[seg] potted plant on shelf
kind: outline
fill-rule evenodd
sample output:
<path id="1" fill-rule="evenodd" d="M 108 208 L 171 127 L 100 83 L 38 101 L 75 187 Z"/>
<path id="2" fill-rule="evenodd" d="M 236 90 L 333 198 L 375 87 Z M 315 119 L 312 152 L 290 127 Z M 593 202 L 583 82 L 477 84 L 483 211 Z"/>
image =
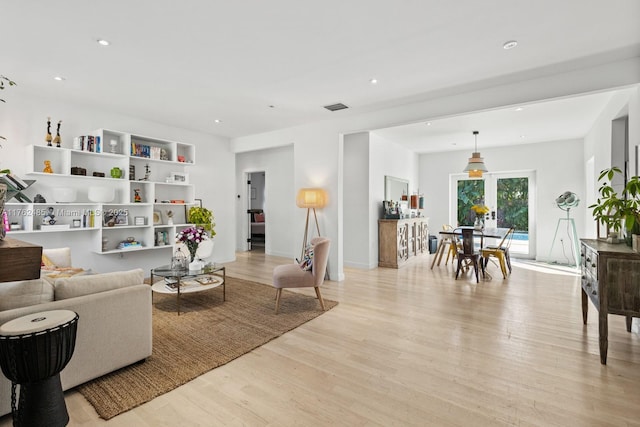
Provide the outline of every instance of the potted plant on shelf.
<path id="1" fill-rule="evenodd" d="M 202 227 L 209 235 L 212 239 L 216 235 L 215 228 L 214 216 L 212 211 L 208 209 L 201 206 L 194 206 L 189 209 L 188 214 L 188 222 Z"/>
<path id="2" fill-rule="evenodd" d="M 623 188 L 620 194 L 614 189 L 611 182 L 617 174 L 622 174 L 621 168 L 615 167 L 601 171 L 598 181 L 602 181 L 602 185 L 598 190 L 599 196 L 596 202 L 588 207 L 593 210 L 593 216 L 598 222 L 606 225 L 608 230 L 607 241 L 613 243 L 617 242 L 623 229 L 626 231 L 626 240 L 628 245 L 631 245 L 632 237 L 633 234 L 640 234 L 640 177 L 634 176 L 629 179 Z"/>

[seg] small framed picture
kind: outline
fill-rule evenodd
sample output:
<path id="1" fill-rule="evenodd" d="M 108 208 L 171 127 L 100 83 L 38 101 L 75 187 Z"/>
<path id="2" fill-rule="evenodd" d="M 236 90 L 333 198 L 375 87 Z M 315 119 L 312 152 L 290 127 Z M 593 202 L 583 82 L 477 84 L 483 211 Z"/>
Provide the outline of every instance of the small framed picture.
<path id="1" fill-rule="evenodd" d="M 153 224 L 156 225 L 162 225 L 162 216 L 160 211 L 154 211 L 153 214 Z"/>
<path id="2" fill-rule="evenodd" d="M 124 212 L 120 212 L 116 214 L 115 221 L 115 225 L 118 226 L 124 226 L 128 225 L 128 213 Z"/>
<path id="3" fill-rule="evenodd" d="M 172 172 L 170 176 L 170 180 L 171 179 L 173 183 L 184 184 L 188 184 L 189 182 L 188 178 L 188 174 L 180 172 Z"/>
<path id="4" fill-rule="evenodd" d="M 134 217 L 134 225 L 138 226 L 142 226 L 146 225 L 146 218 L 143 216 L 138 216 Z"/>
<path id="5" fill-rule="evenodd" d="M 73 219 L 72 222 L 72 227 L 75 228 L 80 228 L 81 226 L 81 220 L 79 219 Z"/>

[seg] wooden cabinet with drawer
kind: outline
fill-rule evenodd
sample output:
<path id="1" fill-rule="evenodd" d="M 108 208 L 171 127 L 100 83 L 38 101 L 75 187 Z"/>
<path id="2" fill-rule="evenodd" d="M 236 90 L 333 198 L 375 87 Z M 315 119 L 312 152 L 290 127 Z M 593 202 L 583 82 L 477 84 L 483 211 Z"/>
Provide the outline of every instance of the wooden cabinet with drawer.
<path id="1" fill-rule="evenodd" d="M 640 255 L 624 244 L 609 244 L 603 241 L 590 239 L 581 239 L 581 258 L 582 313 L 584 325 L 587 323 L 588 301 L 590 300 L 598 311 L 600 358 L 602 364 L 606 364 L 608 345 L 608 313 L 626 316 L 627 331 L 631 331 L 632 317 L 640 317 Z"/>

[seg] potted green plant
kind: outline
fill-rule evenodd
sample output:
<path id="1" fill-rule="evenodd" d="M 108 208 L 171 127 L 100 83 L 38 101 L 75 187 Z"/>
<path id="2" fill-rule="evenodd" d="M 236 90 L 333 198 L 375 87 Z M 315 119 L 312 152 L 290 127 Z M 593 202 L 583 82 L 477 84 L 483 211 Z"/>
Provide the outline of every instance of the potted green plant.
<path id="1" fill-rule="evenodd" d="M 15 86 L 16 84 L 15 82 L 8 78 L 2 75 L 0 75 L 0 90 L 4 90 L 6 86 Z M 5 136 L 0 135 L 0 139 L 2 139 L 6 140 Z M 5 100 L 0 98 L 0 102 L 6 102 Z M 2 148 L 2 145 L 0 145 L 0 148 Z"/>
<path id="2" fill-rule="evenodd" d="M 195 224 L 204 228 L 204 229 L 209 235 L 212 239 L 216 235 L 215 228 L 214 216 L 212 211 L 208 209 L 201 206 L 194 206 L 189 209 L 188 214 L 188 222 Z"/>
<path id="3" fill-rule="evenodd" d="M 614 189 L 611 183 L 616 174 L 622 174 L 621 169 L 615 166 L 611 168 L 603 170 L 599 176 L 598 181 L 602 181 L 602 185 L 598 190 L 599 196 L 596 203 L 589 206 L 593 211 L 593 215 L 596 220 L 606 225 L 613 233 L 610 232 L 608 237 L 612 241 L 618 238 L 623 228 L 626 232 L 626 239 L 628 244 L 630 244 L 632 234 L 640 234 L 640 177 L 634 176 L 629 179 L 620 194 Z"/>

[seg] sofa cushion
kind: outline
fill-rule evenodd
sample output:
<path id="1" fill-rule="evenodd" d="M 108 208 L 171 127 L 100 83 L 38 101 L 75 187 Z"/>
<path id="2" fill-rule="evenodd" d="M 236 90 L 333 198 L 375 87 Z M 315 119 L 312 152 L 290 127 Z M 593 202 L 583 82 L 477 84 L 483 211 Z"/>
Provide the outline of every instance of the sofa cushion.
<path id="1" fill-rule="evenodd" d="M 42 259 L 42 263 L 43 267 L 47 269 L 51 269 L 63 267 L 72 267 L 71 254 L 71 249 L 67 247 L 60 248 L 43 249 Z"/>
<path id="2" fill-rule="evenodd" d="M 54 300 L 54 289 L 52 284 L 41 278 L 31 280 L 0 283 L 0 311 L 29 306 L 49 302 Z"/>
<path id="3" fill-rule="evenodd" d="M 128 271 L 116 272 L 88 275 L 76 276 L 65 278 L 59 278 L 54 281 L 54 288 L 55 300 L 59 300 L 97 293 L 135 285 L 143 284 L 144 278 L 144 272 L 141 268 Z"/>

